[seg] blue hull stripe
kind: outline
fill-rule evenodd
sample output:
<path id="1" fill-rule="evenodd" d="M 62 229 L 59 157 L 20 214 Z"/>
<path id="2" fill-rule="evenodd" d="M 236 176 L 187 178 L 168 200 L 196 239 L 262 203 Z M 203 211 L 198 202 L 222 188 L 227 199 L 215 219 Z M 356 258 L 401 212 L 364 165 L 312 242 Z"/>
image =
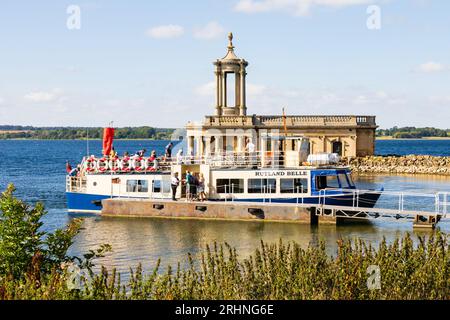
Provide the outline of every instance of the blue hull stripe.
<path id="1" fill-rule="evenodd" d="M 354 205 L 352 195 L 337 195 L 333 196 L 329 195 L 328 197 L 304 197 L 302 203 L 302 198 L 272 198 L 234 199 L 235 202 L 276 203 L 297 204 L 295 203 L 303 204 L 320 204 L 342 206 L 348 206 L 350 207 Z M 90 194 L 80 193 L 74 193 L 66 192 L 68 209 L 72 211 L 101 211 L 101 200 L 110 198 L 110 196 Z M 360 194 L 358 207 L 373 208 L 380 196 L 380 193 L 370 193 L 368 194 Z M 217 200 L 221 202 L 225 200 Z"/>
<path id="2" fill-rule="evenodd" d="M 67 206 L 69 210 L 74 211 L 78 210 L 83 211 L 101 211 L 102 208 L 101 205 L 95 204 L 99 201 L 110 198 L 110 196 L 98 195 L 93 194 L 77 193 L 66 192 L 67 202 Z"/>

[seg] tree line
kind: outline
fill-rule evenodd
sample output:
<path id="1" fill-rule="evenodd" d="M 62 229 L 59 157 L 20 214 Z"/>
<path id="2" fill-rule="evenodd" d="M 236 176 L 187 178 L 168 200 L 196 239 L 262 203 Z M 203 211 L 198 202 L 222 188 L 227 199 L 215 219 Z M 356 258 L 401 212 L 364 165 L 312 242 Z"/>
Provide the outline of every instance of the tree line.
<path id="1" fill-rule="evenodd" d="M 390 129 L 381 129 L 377 130 L 377 136 L 381 137 L 388 136 L 399 139 L 406 138 L 415 138 L 436 137 L 450 137 L 450 129 L 441 129 L 430 127 L 421 128 L 411 127 L 398 127 L 396 126 Z"/>
<path id="2" fill-rule="evenodd" d="M 99 127 L 39 127 L 25 126 L 3 125 L 0 128 L 0 139 L 40 139 L 44 140 L 83 139 L 102 139 L 103 135 L 103 128 Z M 175 129 L 161 128 L 156 128 L 144 126 L 142 127 L 132 127 L 116 128 L 115 133 L 115 139 L 140 139 L 163 140 L 169 140 Z"/>

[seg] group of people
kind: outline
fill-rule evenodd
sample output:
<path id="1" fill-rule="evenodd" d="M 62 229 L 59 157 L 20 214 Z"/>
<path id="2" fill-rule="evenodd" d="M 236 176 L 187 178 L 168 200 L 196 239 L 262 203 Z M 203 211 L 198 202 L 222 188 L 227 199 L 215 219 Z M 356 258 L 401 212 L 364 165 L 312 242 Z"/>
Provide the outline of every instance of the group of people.
<path id="1" fill-rule="evenodd" d="M 179 172 L 175 172 L 171 179 L 172 199 L 173 201 L 177 201 L 176 196 L 177 190 L 180 185 L 184 184 L 186 187 L 186 201 L 202 201 L 200 202 L 206 201 L 205 184 L 205 179 L 202 173 L 194 173 L 190 171 L 186 171 L 185 178 L 180 180 L 179 176 Z"/>

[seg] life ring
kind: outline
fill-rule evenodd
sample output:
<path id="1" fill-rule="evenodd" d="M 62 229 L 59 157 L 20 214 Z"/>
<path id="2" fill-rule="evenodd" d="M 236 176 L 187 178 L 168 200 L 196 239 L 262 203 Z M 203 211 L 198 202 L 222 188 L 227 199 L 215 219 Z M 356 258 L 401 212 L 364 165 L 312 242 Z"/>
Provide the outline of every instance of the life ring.
<path id="1" fill-rule="evenodd" d="M 97 161 L 97 170 L 100 172 L 106 172 L 109 168 L 109 163 L 106 158 L 102 158 Z"/>
<path id="2" fill-rule="evenodd" d="M 92 172 L 96 171 L 97 164 L 95 160 L 95 158 L 88 158 L 85 162 L 84 167 L 87 172 Z"/>
<path id="3" fill-rule="evenodd" d="M 133 167 L 135 171 L 140 172 L 145 171 L 147 167 L 146 161 L 141 157 L 139 157 L 133 160 Z"/>
<path id="4" fill-rule="evenodd" d="M 120 162 L 118 158 L 116 156 L 115 158 L 109 161 L 109 168 L 112 172 L 116 172 L 120 170 Z"/>
<path id="5" fill-rule="evenodd" d="M 154 161 L 158 161 L 156 159 L 148 158 L 145 160 L 146 166 L 146 171 L 152 172 L 156 171 L 154 167 Z"/>
<path id="6" fill-rule="evenodd" d="M 129 172 L 131 171 L 131 167 L 130 158 L 128 157 L 124 157 L 120 162 L 120 167 L 121 171 L 125 172 Z"/>

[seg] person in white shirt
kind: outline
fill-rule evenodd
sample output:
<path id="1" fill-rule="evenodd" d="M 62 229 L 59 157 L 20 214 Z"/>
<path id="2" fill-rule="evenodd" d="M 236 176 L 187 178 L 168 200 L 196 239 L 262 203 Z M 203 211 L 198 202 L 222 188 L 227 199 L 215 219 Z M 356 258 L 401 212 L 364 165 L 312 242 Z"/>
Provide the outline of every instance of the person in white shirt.
<path id="1" fill-rule="evenodd" d="M 179 185 L 180 181 L 178 177 L 178 172 L 175 172 L 171 179 L 172 198 L 173 201 L 177 201 L 176 196 L 177 189 Z"/>
<path id="2" fill-rule="evenodd" d="M 250 153 L 254 153 L 255 151 L 255 146 L 250 138 L 247 138 L 246 151 Z"/>
<path id="3" fill-rule="evenodd" d="M 249 164 L 253 165 L 255 161 L 254 161 L 256 156 L 255 151 L 255 146 L 250 138 L 247 138 L 246 150 L 249 161 L 248 159 Z"/>

